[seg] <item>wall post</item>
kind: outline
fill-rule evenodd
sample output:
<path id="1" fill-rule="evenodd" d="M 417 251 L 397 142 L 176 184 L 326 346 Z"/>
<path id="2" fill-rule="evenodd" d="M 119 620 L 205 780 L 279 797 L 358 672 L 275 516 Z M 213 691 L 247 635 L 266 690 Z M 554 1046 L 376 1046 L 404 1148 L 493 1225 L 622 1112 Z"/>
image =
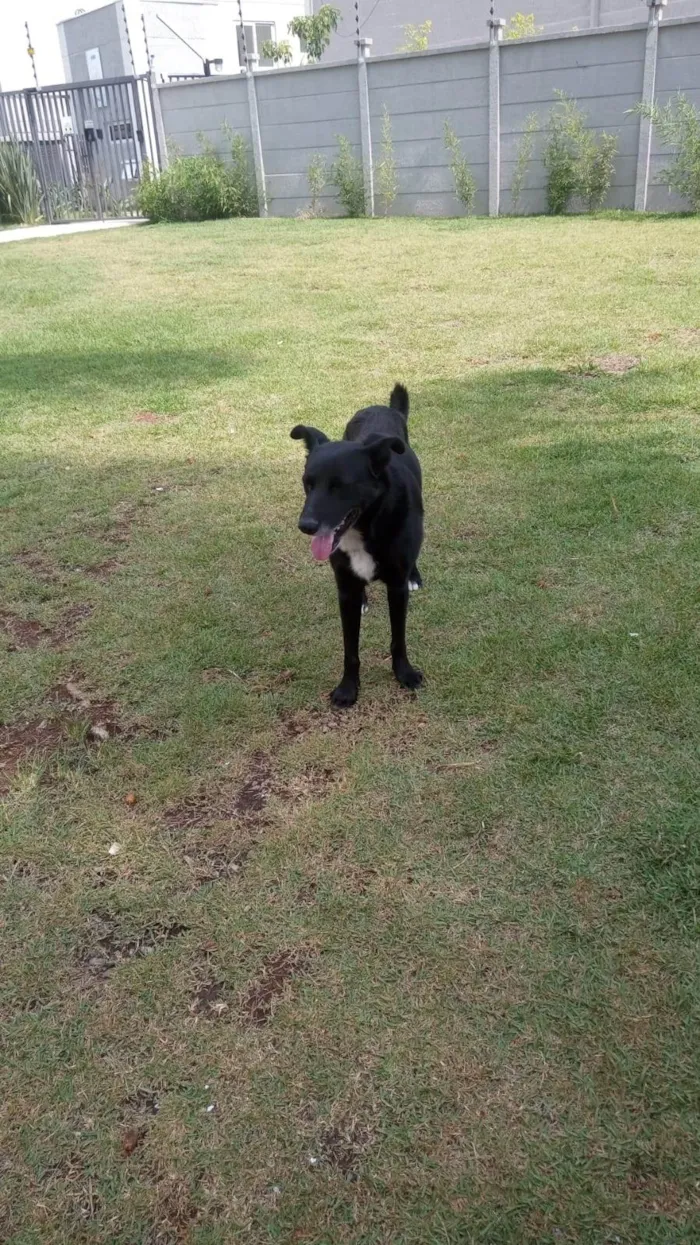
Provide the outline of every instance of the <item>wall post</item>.
<path id="1" fill-rule="evenodd" d="M 156 148 L 159 170 L 162 171 L 168 167 L 168 160 L 167 143 L 161 104 L 160 89 L 156 79 L 155 72 L 151 69 L 148 74 L 148 79 L 155 132 Z"/>
<path id="2" fill-rule="evenodd" d="M 259 57 L 252 54 L 246 54 L 246 77 L 248 97 L 249 114 L 255 170 L 255 174 L 260 217 L 268 217 L 268 206 L 263 154 L 254 67 Z"/>
<path id="3" fill-rule="evenodd" d="M 601 0 L 590 0 L 591 4 L 590 27 L 593 28 L 598 28 L 601 24 Z"/>
<path id="4" fill-rule="evenodd" d="M 500 45 L 505 25 L 505 20 L 492 18 L 488 21 L 489 33 L 489 96 L 488 119 L 489 132 L 488 145 L 488 211 L 490 217 L 498 217 L 500 210 L 501 152 L 500 117 Z"/>
<path id="5" fill-rule="evenodd" d="M 647 105 L 652 105 L 654 101 L 658 53 L 659 27 L 662 8 L 666 6 L 667 0 L 647 0 L 649 12 L 645 51 L 643 79 L 642 102 Z M 640 122 L 634 207 L 635 211 L 646 211 L 649 180 L 652 133 L 653 128 L 651 120 L 641 115 Z"/>
<path id="6" fill-rule="evenodd" d="M 367 60 L 373 39 L 361 37 L 355 40 L 358 51 L 358 89 L 363 173 L 364 177 L 366 215 L 374 218 L 375 212 L 374 177 Z"/>

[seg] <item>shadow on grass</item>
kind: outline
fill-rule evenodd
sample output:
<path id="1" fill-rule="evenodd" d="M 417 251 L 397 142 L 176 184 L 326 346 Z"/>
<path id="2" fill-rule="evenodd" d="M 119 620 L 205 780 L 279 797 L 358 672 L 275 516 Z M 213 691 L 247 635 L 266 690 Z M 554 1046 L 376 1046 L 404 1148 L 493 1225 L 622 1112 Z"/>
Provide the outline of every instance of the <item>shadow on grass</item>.
<path id="1" fill-rule="evenodd" d="M 74 394 L 89 402 L 90 391 L 101 394 L 106 390 L 132 390 L 141 378 L 147 385 L 188 386 L 198 388 L 214 380 L 243 375 L 248 369 L 241 356 L 231 352 L 204 350 L 124 350 L 109 351 L 81 351 L 52 354 L 45 351 L 28 354 L 4 355 L 0 360 L 0 393 L 7 402 L 44 393 L 48 399 L 52 395 Z"/>

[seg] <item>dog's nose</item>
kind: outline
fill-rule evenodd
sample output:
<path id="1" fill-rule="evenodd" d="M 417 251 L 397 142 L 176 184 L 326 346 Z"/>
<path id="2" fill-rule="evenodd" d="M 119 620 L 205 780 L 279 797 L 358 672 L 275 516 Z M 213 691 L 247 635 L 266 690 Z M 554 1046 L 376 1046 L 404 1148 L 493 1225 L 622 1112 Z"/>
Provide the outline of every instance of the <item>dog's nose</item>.
<path id="1" fill-rule="evenodd" d="M 302 533 L 312 536 L 319 530 L 319 522 L 311 517 L 302 515 L 299 520 L 298 527 Z"/>

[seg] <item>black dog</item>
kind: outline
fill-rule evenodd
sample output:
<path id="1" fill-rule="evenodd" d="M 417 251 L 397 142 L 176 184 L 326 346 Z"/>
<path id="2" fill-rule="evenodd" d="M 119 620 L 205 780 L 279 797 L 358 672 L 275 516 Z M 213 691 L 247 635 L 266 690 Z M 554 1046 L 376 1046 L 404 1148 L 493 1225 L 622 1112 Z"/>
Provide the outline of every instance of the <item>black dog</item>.
<path id="1" fill-rule="evenodd" d="M 304 440 L 308 454 L 303 477 L 306 500 L 299 522 L 300 531 L 312 537 L 312 554 L 318 561 L 330 559 L 336 578 L 344 641 L 344 668 L 342 680 L 330 696 L 337 707 L 353 706 L 359 691 L 359 639 L 361 615 L 366 607 L 366 583 L 378 578 L 386 584 L 391 626 L 391 654 L 394 674 L 402 686 L 415 690 L 422 682 L 422 672 L 411 665 L 406 652 L 405 629 L 409 592 L 422 586 L 416 563 L 423 538 L 423 513 L 420 462 L 407 441 L 408 393 L 402 384 L 395 385 L 388 406 L 371 406 L 356 413 L 347 425 L 343 441 L 332 442 L 318 429 L 297 424 L 290 437 Z"/>

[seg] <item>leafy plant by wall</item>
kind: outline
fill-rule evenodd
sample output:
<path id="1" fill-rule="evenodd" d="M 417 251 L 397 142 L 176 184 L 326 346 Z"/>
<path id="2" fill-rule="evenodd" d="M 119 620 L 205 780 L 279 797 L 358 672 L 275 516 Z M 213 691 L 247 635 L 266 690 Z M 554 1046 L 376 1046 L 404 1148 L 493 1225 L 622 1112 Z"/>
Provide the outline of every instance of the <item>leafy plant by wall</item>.
<path id="1" fill-rule="evenodd" d="M 467 215 L 471 211 L 476 193 L 476 182 L 463 151 L 461 143 L 449 121 L 445 119 L 444 128 L 444 144 L 450 156 L 450 162 L 449 166 L 453 177 L 456 195 L 463 206 Z"/>
<path id="2" fill-rule="evenodd" d="M 700 211 L 700 112 L 684 93 L 679 93 L 664 106 L 640 104 L 634 110 L 652 121 L 664 145 L 676 149 L 669 164 L 659 174 L 658 180 L 665 182 L 669 189 L 685 199 L 694 213 Z"/>
<path id="3" fill-rule="evenodd" d="M 526 118 L 524 130 L 517 146 L 516 161 L 511 181 L 511 204 L 513 213 L 518 214 L 522 193 L 525 187 L 529 163 L 532 158 L 534 143 L 534 136 L 539 124 L 537 114 L 532 113 Z"/>
<path id="4" fill-rule="evenodd" d="M 378 195 L 384 211 L 384 216 L 388 215 L 398 193 L 398 171 L 394 151 L 391 117 L 385 104 L 382 116 L 381 145 L 381 158 L 376 167 L 376 178 Z"/>
<path id="5" fill-rule="evenodd" d="M 231 146 L 231 164 L 225 164 L 208 143 L 201 154 L 190 156 L 176 155 L 165 169 L 158 173 L 146 164 L 135 198 L 138 210 L 152 221 L 194 221 L 239 216 L 256 216 L 259 210 L 257 192 L 248 149 L 242 136 L 227 130 Z"/>
<path id="6" fill-rule="evenodd" d="M 543 159 L 548 178 L 547 189 L 547 203 L 550 214 L 561 214 L 567 210 L 576 196 L 581 196 L 589 210 L 596 210 L 603 206 L 609 192 L 617 149 L 617 137 L 604 133 L 598 136 L 584 126 L 586 117 L 575 100 L 559 90 L 557 102 L 550 113 Z"/>
<path id="7" fill-rule="evenodd" d="M 0 220 L 10 224 L 35 224 L 41 219 L 41 195 L 40 188 L 31 158 L 16 142 L 0 140 Z"/>
<path id="8" fill-rule="evenodd" d="M 326 159 L 319 153 L 314 153 L 307 169 L 307 179 L 311 200 L 305 215 L 316 217 L 321 215 L 320 199 L 328 183 L 329 172 Z"/>
<path id="9" fill-rule="evenodd" d="M 361 161 L 356 157 L 349 141 L 346 136 L 338 136 L 338 155 L 331 165 L 330 180 L 338 189 L 338 197 L 348 216 L 353 217 L 363 217 L 366 213 L 364 175 Z"/>

